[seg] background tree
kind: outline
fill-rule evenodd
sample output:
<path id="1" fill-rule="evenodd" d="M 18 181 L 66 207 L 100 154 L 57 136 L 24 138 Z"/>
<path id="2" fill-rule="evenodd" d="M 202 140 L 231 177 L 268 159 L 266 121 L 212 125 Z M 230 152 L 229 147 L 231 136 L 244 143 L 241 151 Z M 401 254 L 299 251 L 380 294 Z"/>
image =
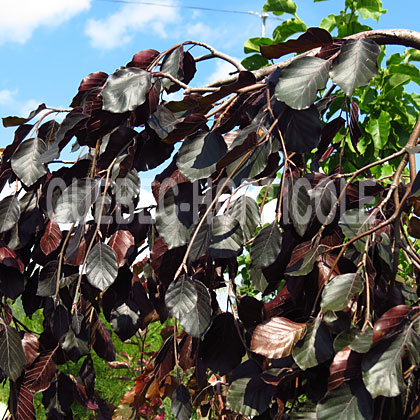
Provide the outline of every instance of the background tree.
<path id="1" fill-rule="evenodd" d="M 272 38 L 253 38 L 245 43 L 245 52 L 257 52 L 240 63 L 202 43 L 189 41 L 163 51 L 145 50 L 135 54 L 130 62 L 112 74 L 93 73 L 84 78 L 68 110 L 54 110 L 42 105 L 27 118 L 4 117 L 4 126 L 17 126 L 13 142 L 2 153 L 0 184 L 15 183 L 15 193 L 0 201 L 0 279 L 1 305 L 0 370 L 10 385 L 9 409 L 16 419 L 35 419 L 34 395 L 41 394 L 48 418 L 71 418 L 74 400 L 100 418 L 166 418 L 161 399 L 171 397 L 171 409 L 176 418 L 220 418 L 413 419 L 418 417 L 420 348 L 417 279 L 420 261 L 415 237 L 420 236 L 417 198 L 420 188 L 414 160 L 420 129 L 418 94 L 405 92 L 404 85 L 420 81 L 419 70 L 411 63 L 419 58 L 420 34 L 409 30 L 371 30 L 359 22 L 359 18 L 380 18 L 382 1 L 347 1 L 345 10 L 322 21 L 321 28 L 307 28 L 297 15 L 293 1 L 273 0 L 265 3 L 264 11 L 295 16 L 277 27 Z M 96 387 L 97 355 L 114 368 L 129 368 L 136 382 L 115 408 Z M 237 74 L 203 87 L 192 86 L 196 61 L 213 58 L 228 60 L 238 68 Z M 138 209 L 140 174 L 170 160 L 151 188 L 158 206 Z M 73 152 L 79 157 L 55 171 L 50 168 L 74 136 Z M 137 345 L 132 354 L 122 353 L 119 361 L 110 329 L 128 346 Z M 260 214 L 270 199 L 277 203 L 271 222 L 262 227 Z M 257 200 L 234 194 L 251 185 L 265 185 Z M 221 311 L 214 291 L 228 285 L 228 311 Z M 387 43 L 409 48 L 389 57 L 382 68 Z M 183 100 L 163 100 L 161 93 L 184 92 Z M 45 121 L 45 115 L 66 112 L 63 122 Z M 191 55 L 199 46 L 211 51 L 204 58 Z M 159 329 L 163 343 L 150 341 L 146 338 Z M 134 264 L 144 248 L 150 248 L 150 256 Z M 291 53 L 299 54 L 283 62 L 269 63 Z M 43 320 L 34 332 L 32 317 Z M 289 36 L 304 31 L 297 39 L 286 41 Z M 35 124 L 30 122 L 47 109 Z"/>

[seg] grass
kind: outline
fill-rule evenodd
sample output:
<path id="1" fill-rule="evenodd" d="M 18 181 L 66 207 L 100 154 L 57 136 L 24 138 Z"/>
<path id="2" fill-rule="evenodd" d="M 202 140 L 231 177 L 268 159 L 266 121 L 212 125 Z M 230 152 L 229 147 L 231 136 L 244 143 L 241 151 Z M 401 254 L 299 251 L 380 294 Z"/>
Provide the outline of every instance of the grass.
<path id="1" fill-rule="evenodd" d="M 104 360 L 97 356 L 95 352 L 91 349 L 91 354 L 96 374 L 95 389 L 103 400 L 112 404 L 118 406 L 124 394 L 133 388 L 136 376 L 140 373 L 140 347 L 134 340 L 129 343 L 121 342 L 117 336 L 113 333 L 113 339 L 117 352 L 117 360 L 126 362 L 130 360 L 128 369 L 116 369 L 110 368 Z M 36 311 L 30 320 L 25 314 L 20 298 L 12 305 L 14 316 L 31 330 L 38 334 L 43 331 L 43 317 L 42 310 Z M 163 340 L 160 334 L 162 327 L 157 321 L 149 326 L 145 346 L 145 352 L 154 352 L 158 351 L 163 343 Z M 79 404 L 75 402 L 72 406 L 74 418 L 81 420 L 93 419 L 97 417 L 93 411 L 87 410 Z M 76 363 L 70 361 L 62 365 L 57 366 L 60 371 L 77 377 L 85 357 L 83 357 Z M 42 392 L 34 395 L 34 405 L 36 412 L 36 420 L 42 420 L 46 419 L 45 409 L 42 403 Z M 7 405 L 9 393 L 9 382 L 7 379 L 0 388 L 0 402 Z M 166 397 L 163 403 L 165 410 L 165 419 L 171 420 L 176 418 L 170 414 L 170 400 Z M 110 325 L 109 325 L 101 314 L 101 319 L 110 330 Z"/>

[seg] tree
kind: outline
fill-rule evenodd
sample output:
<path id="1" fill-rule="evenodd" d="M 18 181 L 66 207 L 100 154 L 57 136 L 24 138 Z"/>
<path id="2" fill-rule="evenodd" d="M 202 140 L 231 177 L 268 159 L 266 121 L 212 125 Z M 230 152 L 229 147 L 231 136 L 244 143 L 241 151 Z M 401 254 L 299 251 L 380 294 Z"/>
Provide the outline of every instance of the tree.
<path id="1" fill-rule="evenodd" d="M 102 418 L 162 418 L 160 400 L 169 395 L 173 414 L 179 419 L 189 419 L 195 410 L 201 418 L 416 419 L 420 408 L 420 313 L 417 284 L 420 262 L 418 244 L 420 179 L 416 174 L 414 154 L 418 151 L 420 96 L 403 90 L 410 81 L 420 83 L 420 72 L 411 62 L 419 59 L 420 33 L 406 30 L 371 30 L 358 22 L 360 17 L 378 18 L 383 11 L 381 1 L 346 1 L 346 10 L 323 20 L 321 28 L 307 28 L 297 16 L 293 1 L 268 0 L 264 11 L 295 15 L 276 29 L 273 38 L 253 38 L 245 43 L 245 52 L 258 52 L 240 63 L 200 42 L 185 42 L 162 52 L 148 49 L 135 54 L 130 62 L 112 74 L 92 73 L 83 79 L 68 111 L 51 109 L 42 104 L 26 118 L 4 117 L 4 126 L 17 126 L 13 142 L 2 152 L 0 186 L 15 182 L 16 192 L 0 201 L 0 279 L 1 305 L 0 370 L 10 383 L 9 409 L 16 419 L 35 419 L 33 395 L 42 392 L 48 418 L 72 418 L 71 405 L 75 400 Z M 94 352 L 115 367 L 116 351 L 108 325 L 124 342 L 140 336 L 138 377 L 117 408 L 109 406 L 95 389 Z M 190 85 L 197 68 L 190 47 L 202 46 L 211 52 L 205 58 L 220 58 L 234 63 L 238 73 L 199 89 Z M 139 209 L 140 173 L 154 169 L 166 161 L 166 166 L 151 185 L 158 206 Z M 16 317 L 12 303 L 19 298 L 28 317 L 42 309 L 44 330 L 37 335 Z M 160 322 L 165 340 L 158 353 L 145 349 L 145 333 Z M 77 159 L 53 171 L 52 166 L 74 136 L 73 153 L 82 148 Z M 262 226 L 260 216 L 264 206 L 273 199 L 277 206 L 270 222 Z M 228 285 L 228 311 L 221 311 L 214 291 Z M 387 43 L 412 48 L 389 57 L 381 69 Z M 257 199 L 233 194 L 251 185 L 263 186 Z M 68 361 L 82 362 L 77 376 L 68 374 L 64 367 Z M 184 99 L 165 101 L 160 94 L 182 90 Z M 63 122 L 45 121 L 45 115 L 65 112 Z M 145 247 L 150 248 L 150 257 L 133 264 Z M 286 61 L 269 63 L 290 53 L 299 53 Z M 297 39 L 285 40 L 303 31 Z M 336 39 L 329 33 L 337 28 Z"/>

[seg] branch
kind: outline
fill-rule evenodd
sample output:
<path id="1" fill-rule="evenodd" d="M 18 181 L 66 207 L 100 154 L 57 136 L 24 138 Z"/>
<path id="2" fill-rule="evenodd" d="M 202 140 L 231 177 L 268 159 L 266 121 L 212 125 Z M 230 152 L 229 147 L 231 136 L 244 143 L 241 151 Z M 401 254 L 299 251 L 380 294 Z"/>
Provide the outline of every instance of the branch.
<path id="1" fill-rule="evenodd" d="M 201 42 L 192 41 L 188 41 L 188 42 L 184 44 L 192 44 L 204 47 L 205 48 L 207 49 L 212 53 L 207 55 L 199 57 L 196 60 L 197 62 L 200 61 L 216 57 L 226 61 L 230 63 L 237 68 L 238 71 L 246 71 L 245 67 L 241 64 L 241 62 L 230 56 L 217 50 L 211 46 L 205 43 Z"/>
<path id="2" fill-rule="evenodd" d="M 398 45 L 415 48 L 420 50 L 420 32 L 403 29 L 388 29 L 384 30 L 375 30 L 362 32 L 349 36 L 343 39 L 360 39 L 364 38 L 371 39 L 380 45 Z M 321 47 L 319 47 L 298 55 L 282 62 L 253 71 L 252 72 L 257 80 L 261 80 L 266 76 L 278 68 L 285 68 L 295 60 L 305 56 L 315 56 L 320 51 Z M 206 87 L 220 86 L 234 82 L 237 78 L 237 76 L 228 76 L 230 77 L 223 78 L 206 85 Z"/>
<path id="3" fill-rule="evenodd" d="M 153 72 L 152 75 L 156 77 L 161 77 L 166 78 L 177 84 L 181 87 L 188 90 L 189 86 L 168 73 L 158 72 Z"/>

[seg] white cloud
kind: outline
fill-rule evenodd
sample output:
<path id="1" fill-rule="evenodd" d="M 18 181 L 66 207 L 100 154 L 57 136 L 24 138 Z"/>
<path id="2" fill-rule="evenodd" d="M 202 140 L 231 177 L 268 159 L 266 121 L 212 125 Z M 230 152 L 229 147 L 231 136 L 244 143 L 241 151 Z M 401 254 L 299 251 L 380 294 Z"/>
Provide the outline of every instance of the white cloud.
<path id="1" fill-rule="evenodd" d="M 198 22 L 193 24 L 187 23 L 183 29 L 183 34 L 189 39 L 206 42 L 211 40 L 214 41 L 214 39 L 218 37 L 218 31 L 216 31 L 209 26 L 202 22 Z"/>
<path id="2" fill-rule="evenodd" d="M 206 81 L 207 84 L 211 83 L 218 80 L 222 78 L 229 77 L 229 73 L 237 71 L 236 67 L 234 66 L 230 63 L 226 61 L 217 59 L 214 59 L 216 64 L 216 67 L 214 71 L 208 77 Z"/>
<path id="3" fill-rule="evenodd" d="M 26 100 L 20 107 L 20 115 L 22 116 L 26 116 L 30 114 L 33 110 L 37 109 L 41 102 L 34 99 L 28 99 L 30 100 Z"/>
<path id="4" fill-rule="evenodd" d="M 15 97 L 17 93 L 17 90 L 13 90 L 13 91 L 6 89 L 2 90 L 0 90 L 0 106 L 8 106 L 13 103 L 15 102 Z"/>
<path id="5" fill-rule="evenodd" d="M 8 42 L 25 43 L 31 36 L 34 30 L 41 26 L 55 27 L 70 19 L 81 12 L 89 9 L 91 0 L 43 0 L 39 1 L 29 0 L 15 0 L 11 1 L 3 1 L 1 5 L 0 22 L 0 45 Z"/>
<path id="6" fill-rule="evenodd" d="M 153 33 L 163 38 L 167 37 L 166 26 L 179 20 L 179 10 L 175 7 L 164 7 L 139 4 L 126 4 L 120 10 L 104 19 L 96 20 L 91 18 L 88 22 L 84 33 L 89 37 L 92 46 L 101 49 L 110 49 L 118 47 L 131 41 L 134 35 L 139 32 Z M 170 4 L 176 6 L 174 1 L 164 4 Z"/>

